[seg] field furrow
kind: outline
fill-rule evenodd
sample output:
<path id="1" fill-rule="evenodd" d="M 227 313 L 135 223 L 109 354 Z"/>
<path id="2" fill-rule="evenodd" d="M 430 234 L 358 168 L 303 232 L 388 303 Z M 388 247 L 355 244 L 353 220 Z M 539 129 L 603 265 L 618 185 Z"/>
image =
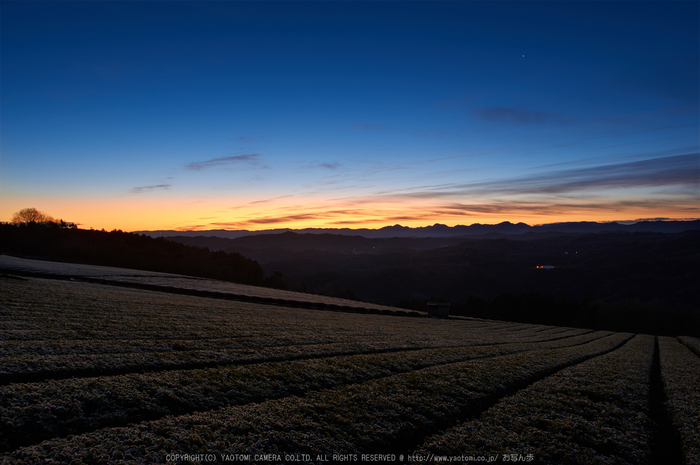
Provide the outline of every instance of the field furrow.
<path id="1" fill-rule="evenodd" d="M 260 363 L 270 361 L 295 360 L 330 356 L 423 349 L 429 348 L 452 347 L 443 343 L 408 342 L 404 341 L 383 341 L 373 342 L 361 340 L 357 342 L 314 344 L 301 344 L 288 346 L 264 345 L 233 349 L 205 350 L 181 350 L 154 352 L 77 354 L 34 356 L 28 355 L 5 357 L 0 360 L 0 386 L 12 383 L 79 377 L 105 376 L 137 372 L 212 367 L 226 365 Z M 529 343 L 531 344 L 575 340 L 576 336 L 569 336 Z M 592 333 L 580 332 L 583 338 Z M 498 345 L 498 343 L 474 345 Z"/>
<path id="2" fill-rule="evenodd" d="M 666 396 L 666 407 L 671 418 L 673 425 L 679 432 L 686 464 L 700 464 L 700 425 L 698 421 L 700 417 L 700 358 L 676 339 L 667 337 L 659 337 L 659 352 L 661 372 Z"/>
<path id="3" fill-rule="evenodd" d="M 18 450 L 7 456 L 7 460 L 21 460 L 25 463 L 43 463 L 46 458 L 66 462 L 76 459 L 89 462 L 119 463 L 126 459 L 134 463 L 166 462 L 166 454 L 204 452 L 220 454 L 289 453 L 310 454 L 373 453 L 404 448 L 417 438 L 455 423 L 482 411 L 504 395 L 564 368 L 611 351 L 625 343 L 632 336 L 618 333 L 583 345 L 523 352 L 508 355 L 430 367 L 366 382 L 306 393 L 303 397 L 291 396 L 282 399 L 182 416 L 170 416 L 159 420 L 121 428 L 107 428 L 87 434 L 52 440 Z"/>
<path id="4" fill-rule="evenodd" d="M 291 306 L 271 292 L 266 304 L 72 281 L 32 278 L 0 281 L 0 463 L 142 463 L 189 462 L 180 454 L 207 453 L 219 463 L 237 459 L 249 463 L 329 463 L 335 454 L 358 454 L 345 459 L 372 462 L 372 454 L 429 454 L 433 457 L 500 454 L 502 461 L 531 457 L 539 463 L 659 463 L 683 448 L 685 463 L 698 463 L 700 340 L 691 337 L 659 338 L 656 351 L 653 337 L 570 328 L 465 318 L 442 320 L 337 312 Z M 680 432 L 672 439 L 661 430 Z M 277 454 L 256 460 L 255 454 Z"/>
<path id="5" fill-rule="evenodd" d="M 530 456 L 538 463 L 551 464 L 574 463 L 609 464 L 639 464 L 650 463 L 652 428 L 649 417 L 649 383 L 654 351 L 654 336 L 639 335 L 618 350 L 565 369 L 530 386 L 512 396 L 506 397 L 478 417 L 454 427 L 445 433 L 428 438 L 416 453 L 420 455 L 432 454 L 437 457 L 461 457 L 473 455 L 508 455 L 520 458 Z"/>
<path id="6" fill-rule="evenodd" d="M 472 320 L 462 320 L 451 322 L 372 315 L 372 324 L 367 324 L 367 316 L 285 308 L 186 296 L 179 296 L 89 284 L 33 279 L 26 281 L 4 283 L 0 299 L 0 354 L 0 384 L 79 376 L 113 375 L 141 371 L 211 367 L 221 365 L 384 351 L 503 343 L 548 341 L 580 334 L 587 334 L 586 330 Z"/>
<path id="7" fill-rule="evenodd" d="M 108 426 L 122 425 L 169 415 L 202 411 L 293 395 L 299 395 L 307 391 L 380 378 L 436 365 L 527 351 L 577 346 L 611 335 L 606 332 L 597 332 L 548 342 L 489 345 L 416 350 L 385 353 L 375 350 L 373 354 L 329 357 L 306 360 L 236 366 L 78 379 L 53 380 L 37 383 L 14 384 L 0 387 L 0 450 L 8 450 L 59 435 L 75 434 Z"/>
<path id="8" fill-rule="evenodd" d="M 218 338 L 211 337 L 194 339 L 124 339 L 106 340 L 60 339 L 44 338 L 36 340 L 8 340 L 0 341 L 0 365 L 7 357 L 20 357 L 24 355 L 35 357 L 62 355 L 93 354 L 127 354 L 132 353 L 207 350 L 222 350 L 248 348 L 339 343 L 374 343 L 377 339 L 356 334 L 317 334 L 313 336 L 277 335 L 274 339 L 261 337 L 260 335 L 241 335 L 236 337 Z M 522 342 L 545 342 L 589 333 L 593 331 L 572 328 L 562 333 L 540 332 L 534 333 L 531 326 L 526 334 L 508 334 L 508 337 L 498 338 L 498 332 L 492 333 L 488 343 L 476 339 L 473 344 L 512 342 L 516 340 Z M 473 332 L 481 329 L 472 327 Z"/>
<path id="9" fill-rule="evenodd" d="M 0 329 L 0 352 L 16 354 L 30 353 L 33 345 L 49 354 L 64 350 L 68 353 L 79 352 L 92 343 L 108 348 L 112 344 L 134 343 L 144 345 L 161 343 L 166 344 L 170 341 L 245 340 L 261 342 L 272 334 L 276 339 L 307 343 L 336 342 L 352 339 L 408 339 L 430 343 L 449 341 L 454 344 L 467 340 L 473 343 L 488 343 L 511 342 L 527 339 L 534 341 L 590 332 L 584 329 L 566 328 L 566 334 L 533 324 L 519 332 L 511 331 L 505 324 L 481 325 L 478 320 L 432 321 L 407 319 L 376 315 L 371 315 L 379 325 L 364 325 L 367 315 L 340 314 L 315 310 L 294 309 L 228 301 L 221 309 L 204 305 L 188 305 L 173 311 L 192 312 L 191 318 L 196 319 L 198 311 L 203 312 L 221 310 L 223 314 L 209 322 L 202 316 L 204 330 L 195 323 L 185 324 L 174 315 L 170 318 L 165 315 L 158 319 L 137 321 L 137 315 L 128 318 L 121 326 L 103 322 L 87 309 L 80 319 L 56 319 L 56 313 L 70 311 L 70 308 L 47 308 L 30 316 L 23 315 L 24 321 L 19 321 L 12 312 L 3 312 L 3 302 L 0 296 L 0 317 L 0 323 L 4 323 Z M 232 326 L 230 314 L 249 317 L 252 321 L 243 320 Z M 126 309 L 108 311 L 103 319 L 119 317 Z M 320 321 L 318 327 L 311 328 L 303 323 L 310 318 Z M 158 303 L 165 307 L 170 307 L 167 300 Z M 286 320 L 288 324 L 279 328 L 280 322 Z M 153 296 L 142 296 L 145 300 Z M 199 299 L 207 303 L 209 299 Z"/>
<path id="10" fill-rule="evenodd" d="M 238 349 L 207 351 L 200 350 L 171 352 L 111 354 L 85 354 L 36 357 L 27 356 L 12 357 L 2 360 L 2 371 L 0 371 L 0 386 L 12 383 L 37 381 L 48 379 L 82 378 L 113 375 L 149 371 L 159 371 L 260 363 L 272 361 L 299 360 L 320 357 L 417 349 L 421 348 L 410 344 L 400 345 L 382 342 L 366 343 L 317 344 L 276 347 L 258 347 Z"/>
<path id="11" fill-rule="evenodd" d="M 700 358 L 700 339 L 694 337 L 686 336 L 679 336 L 677 339 L 684 345 L 693 352 Z"/>
<path id="12" fill-rule="evenodd" d="M 469 319 L 448 322 L 374 315 L 376 324 L 367 325 L 367 315 L 339 313 L 185 296 L 83 283 L 60 282 L 41 279 L 32 279 L 26 282 L 3 282 L 0 297 L 0 342 L 28 341 L 41 343 L 48 340 L 86 342 L 137 340 L 147 341 L 217 339 L 246 337 L 263 339 L 270 336 L 308 342 L 342 342 L 337 338 L 360 337 L 367 339 L 409 338 L 415 340 L 461 343 L 466 338 L 473 342 L 514 342 L 514 338 L 537 337 L 539 332 L 558 332 L 563 328 Z M 314 320 L 316 325 L 308 325 L 309 318 Z M 582 331 L 564 327 L 563 331 Z M 523 330 L 514 333 L 515 327 Z"/>

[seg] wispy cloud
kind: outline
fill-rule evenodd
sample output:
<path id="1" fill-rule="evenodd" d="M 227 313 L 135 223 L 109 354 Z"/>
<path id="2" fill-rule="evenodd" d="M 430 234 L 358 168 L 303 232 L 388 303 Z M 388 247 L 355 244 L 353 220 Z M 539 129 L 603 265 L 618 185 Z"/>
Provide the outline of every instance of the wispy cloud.
<path id="1" fill-rule="evenodd" d="M 131 191 L 133 193 L 138 194 L 155 190 L 168 190 L 173 186 L 170 184 L 159 184 L 161 185 L 142 186 L 138 187 L 134 187 Z"/>
<path id="2" fill-rule="evenodd" d="M 559 194 L 572 194 L 607 189 L 625 189 L 667 186 L 693 186 L 700 187 L 700 154 L 690 154 L 584 168 L 552 171 L 547 173 L 516 178 L 494 180 L 462 184 L 454 184 L 436 189 L 419 190 L 405 195 L 426 198 L 436 197 L 464 196 L 517 195 L 540 194 L 550 195 Z"/>
<path id="3" fill-rule="evenodd" d="M 501 123 L 511 123 L 528 125 L 533 124 L 565 124 L 570 122 L 571 119 L 562 114 L 554 112 L 538 111 L 534 111 L 511 107 L 486 107 L 476 109 L 475 113 L 478 118 L 485 121 Z"/>
<path id="4" fill-rule="evenodd" d="M 331 197 L 327 188 L 321 195 L 296 194 L 264 198 L 240 206 L 234 217 L 229 210 L 211 221 L 204 229 L 259 229 L 315 227 L 377 227 L 389 224 L 422 225 L 435 223 L 470 224 L 475 222 L 524 221 L 532 224 L 550 222 L 552 218 L 607 219 L 650 217 L 697 217 L 700 212 L 700 153 L 683 154 L 606 164 L 601 159 L 585 160 L 587 167 L 564 165 L 519 176 L 466 183 L 417 183 L 412 186 L 375 188 L 363 186 L 342 191 L 342 195 Z M 200 218 L 192 228 L 202 229 Z M 286 197 L 296 197 L 299 201 L 287 201 Z M 599 161 L 597 165 L 591 166 L 592 161 Z"/>
<path id="5" fill-rule="evenodd" d="M 501 218 L 530 217 L 537 217 L 588 216 L 600 217 L 602 213 L 606 215 L 612 212 L 618 212 L 622 214 L 629 211 L 666 211 L 670 208 L 696 215 L 699 209 L 694 205 L 680 203 L 674 200 L 641 199 L 636 201 L 607 199 L 600 199 L 596 201 L 551 201 L 547 202 L 527 201 L 518 202 L 510 201 L 488 201 L 482 204 L 455 204 L 438 206 L 434 211 L 435 215 L 443 218 L 470 217 L 497 217 Z"/>
<path id="6" fill-rule="evenodd" d="M 586 190 L 667 186 L 680 185 L 700 185 L 700 153 L 658 158 L 579 169 L 557 171 L 515 181 L 516 192 L 547 193 L 559 193 Z"/>
<path id="7" fill-rule="evenodd" d="M 360 205 L 363 201 L 337 202 L 330 201 L 310 206 L 298 205 L 288 209 L 282 208 L 263 215 L 250 214 L 233 221 L 222 220 L 205 225 L 197 224 L 180 229 L 259 229 L 321 227 L 381 227 L 389 224 L 422 225 L 437 223 L 470 224 L 477 222 L 524 221 L 530 224 L 551 222 L 553 218 L 589 218 L 599 221 L 612 216 L 635 215 L 639 212 L 658 213 L 673 211 L 680 218 L 697 218 L 700 211 L 696 202 L 678 202 L 672 199 L 656 199 L 622 200 L 611 198 L 600 198 L 595 200 L 585 199 L 522 200 L 488 199 L 471 202 L 419 202 L 415 201 L 407 202 L 397 199 L 377 204 Z M 361 206 L 360 208 L 338 209 L 345 205 Z"/>
<path id="8" fill-rule="evenodd" d="M 264 166 L 260 159 L 260 154 L 245 154 L 247 155 L 242 155 L 216 158 L 203 161 L 193 162 L 186 165 L 186 169 L 190 170 L 199 171 L 210 168 L 215 167 L 236 164 L 244 164 L 261 167 Z"/>
<path id="9" fill-rule="evenodd" d="M 290 194 L 288 195 L 284 195 L 271 198 L 249 202 L 249 205 L 255 205 L 273 202 L 273 201 L 285 198 L 289 198 L 293 196 Z M 234 209 L 237 208 L 241 208 L 239 207 L 233 207 Z"/>
<path id="10" fill-rule="evenodd" d="M 342 164 L 338 162 L 328 162 L 324 163 L 319 163 L 318 166 L 324 168 L 332 170 L 339 168 Z"/>
<path id="11" fill-rule="evenodd" d="M 188 225 L 172 228 L 176 231 L 193 231 L 206 230 L 211 229 L 211 225 L 207 224 L 191 224 L 193 225 Z"/>
<path id="12" fill-rule="evenodd" d="M 305 221 L 311 221 L 323 219 L 327 219 L 329 215 L 322 213 L 299 213 L 299 214 L 280 216 L 269 216 L 253 218 L 235 222 L 215 222 L 210 224 L 213 226 L 222 228 L 236 228 L 254 226 L 283 223 L 291 223 Z"/>
<path id="13" fill-rule="evenodd" d="M 344 165 L 339 162 L 323 162 L 313 161 L 305 164 L 303 167 L 309 169 L 321 168 L 331 170 L 335 170 Z"/>

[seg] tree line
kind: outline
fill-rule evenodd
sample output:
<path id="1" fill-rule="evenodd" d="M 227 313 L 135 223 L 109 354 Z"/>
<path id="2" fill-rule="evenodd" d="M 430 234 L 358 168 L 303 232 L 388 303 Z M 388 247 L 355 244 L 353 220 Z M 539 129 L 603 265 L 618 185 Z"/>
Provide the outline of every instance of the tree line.
<path id="1" fill-rule="evenodd" d="M 285 289 L 286 285 L 285 277 L 278 272 L 266 277 L 263 269 L 259 263 L 234 252 L 212 251 L 206 248 L 185 245 L 167 240 L 115 230 L 111 231 L 81 229 L 70 223 L 29 212 L 30 215 L 15 215 L 12 223 L 0 224 L 0 253 L 26 258 L 117 267 L 180 274 L 252 285 Z"/>

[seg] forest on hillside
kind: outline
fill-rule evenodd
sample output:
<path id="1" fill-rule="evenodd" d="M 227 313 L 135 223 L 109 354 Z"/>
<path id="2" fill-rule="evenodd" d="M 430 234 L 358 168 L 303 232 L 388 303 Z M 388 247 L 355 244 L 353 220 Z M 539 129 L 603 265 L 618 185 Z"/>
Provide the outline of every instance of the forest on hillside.
<path id="1" fill-rule="evenodd" d="M 29 222 L 13 224 L 0 224 L 0 253 L 28 258 L 146 270 L 209 278 L 245 284 L 272 287 L 284 287 L 284 279 L 277 275 L 265 276 L 265 272 L 258 262 L 247 258 L 236 252 L 212 251 L 206 248 L 181 244 L 168 240 L 114 230 L 110 232 L 104 231 L 79 229 L 66 223 L 48 222 Z"/>

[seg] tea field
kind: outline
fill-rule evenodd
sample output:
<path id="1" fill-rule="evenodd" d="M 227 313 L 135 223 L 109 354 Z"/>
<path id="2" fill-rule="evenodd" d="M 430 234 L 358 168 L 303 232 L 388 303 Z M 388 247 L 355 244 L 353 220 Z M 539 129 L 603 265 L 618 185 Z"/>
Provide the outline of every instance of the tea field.
<path id="1" fill-rule="evenodd" d="M 128 288 L 90 282 L 15 276 L 7 269 L 0 277 L 0 458 L 2 464 L 301 463 L 437 463 L 502 462 L 623 464 L 700 463 L 700 340 L 689 337 L 672 338 L 462 318 L 445 320 L 406 317 L 400 313 L 368 314 L 285 306 L 288 295 L 275 305 Z"/>

